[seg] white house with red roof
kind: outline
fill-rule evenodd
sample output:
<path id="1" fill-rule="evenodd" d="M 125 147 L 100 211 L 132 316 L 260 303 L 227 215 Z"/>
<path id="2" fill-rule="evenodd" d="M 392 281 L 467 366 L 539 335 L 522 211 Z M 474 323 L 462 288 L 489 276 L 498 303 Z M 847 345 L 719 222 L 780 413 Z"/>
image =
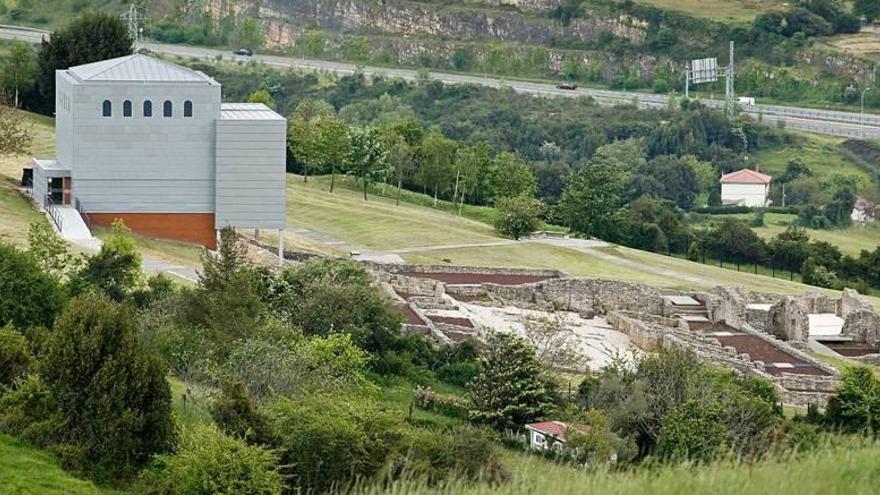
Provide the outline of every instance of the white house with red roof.
<path id="1" fill-rule="evenodd" d="M 559 421 L 546 421 L 524 425 L 528 432 L 530 446 L 535 449 L 542 450 L 553 448 L 563 448 L 566 442 L 566 434 L 570 427 L 584 432 L 588 430 L 587 426 L 579 424 L 571 424 Z"/>
<path id="2" fill-rule="evenodd" d="M 721 200 L 723 205 L 755 207 L 765 207 L 769 205 L 768 195 L 772 177 L 750 169 L 744 169 L 724 175 L 720 178 L 721 187 Z"/>

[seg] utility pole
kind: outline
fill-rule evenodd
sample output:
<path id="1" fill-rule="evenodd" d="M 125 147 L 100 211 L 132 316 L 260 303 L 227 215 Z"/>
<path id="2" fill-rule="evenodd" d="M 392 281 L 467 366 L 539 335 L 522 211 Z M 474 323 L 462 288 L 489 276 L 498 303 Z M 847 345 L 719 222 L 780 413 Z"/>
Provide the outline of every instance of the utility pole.
<path id="1" fill-rule="evenodd" d="M 735 79 L 734 56 L 734 41 L 730 41 L 729 46 L 729 65 L 725 79 L 726 85 L 725 91 L 726 111 L 729 118 L 734 117 L 735 103 L 734 98 L 735 93 L 734 86 Z"/>
<path id="2" fill-rule="evenodd" d="M 134 45 L 134 51 L 137 52 L 140 42 L 140 40 L 143 30 L 140 26 L 141 22 L 146 20 L 145 16 L 141 14 L 137 6 L 133 2 L 130 3 L 128 11 L 124 14 L 121 17 L 127 22 L 129 35 L 133 41 Z"/>
<path id="3" fill-rule="evenodd" d="M 872 89 L 872 87 L 868 87 L 862 91 L 861 96 L 860 103 L 861 101 L 860 108 L 860 114 L 859 119 L 860 129 L 862 130 L 862 134 L 864 134 L 864 102 L 865 94 Z"/>

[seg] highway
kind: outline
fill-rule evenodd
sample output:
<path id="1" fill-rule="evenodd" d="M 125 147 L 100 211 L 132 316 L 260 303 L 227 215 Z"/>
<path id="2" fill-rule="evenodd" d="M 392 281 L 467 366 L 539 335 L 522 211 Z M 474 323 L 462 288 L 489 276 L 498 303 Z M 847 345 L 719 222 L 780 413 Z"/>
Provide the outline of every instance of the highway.
<path id="1" fill-rule="evenodd" d="M 744 113 L 769 125 L 776 125 L 781 119 L 787 129 L 832 136 L 873 139 L 880 139 L 880 115 L 866 113 L 862 116 L 857 113 L 787 106 L 759 104 L 741 109 Z M 153 43 L 142 43 L 138 46 L 158 53 L 210 60 L 258 61 L 274 67 L 333 71 L 340 74 L 350 74 L 358 70 L 367 75 L 379 75 L 414 80 L 419 77 L 419 71 L 412 69 L 370 67 L 341 62 L 270 55 L 236 56 L 228 51 L 199 47 Z M 519 81 L 441 72 L 429 72 L 429 78 L 448 84 L 473 84 L 498 88 L 504 86 L 518 92 L 536 95 L 571 97 L 589 96 L 601 104 L 618 104 L 635 103 L 643 107 L 662 107 L 667 105 L 668 96 L 647 93 L 618 91 L 590 88 L 580 88 L 576 90 L 561 90 L 551 84 Z M 38 43 L 50 34 L 44 31 L 10 26 L 0 26 L 0 38 L 13 39 L 34 43 Z M 701 99 L 702 104 L 720 109 L 724 104 L 723 100 Z"/>

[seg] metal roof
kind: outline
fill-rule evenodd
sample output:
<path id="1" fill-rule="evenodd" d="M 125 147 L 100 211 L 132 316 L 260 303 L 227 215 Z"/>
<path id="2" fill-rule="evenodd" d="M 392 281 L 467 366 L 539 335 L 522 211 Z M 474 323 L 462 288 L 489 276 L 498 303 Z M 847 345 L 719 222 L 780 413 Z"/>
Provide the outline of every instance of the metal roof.
<path id="1" fill-rule="evenodd" d="M 269 121 L 287 120 L 285 118 L 272 110 L 264 104 L 260 103 L 221 103 L 221 120 L 271 120 Z"/>
<path id="2" fill-rule="evenodd" d="M 721 183 L 753 184 L 762 184 L 771 183 L 772 177 L 750 169 L 743 169 L 722 176 L 720 180 Z"/>
<path id="3" fill-rule="evenodd" d="M 218 84 L 213 79 L 201 72 L 197 71 L 142 54 L 135 54 L 72 67 L 68 69 L 68 73 L 81 82 L 130 82 L 155 83 Z"/>

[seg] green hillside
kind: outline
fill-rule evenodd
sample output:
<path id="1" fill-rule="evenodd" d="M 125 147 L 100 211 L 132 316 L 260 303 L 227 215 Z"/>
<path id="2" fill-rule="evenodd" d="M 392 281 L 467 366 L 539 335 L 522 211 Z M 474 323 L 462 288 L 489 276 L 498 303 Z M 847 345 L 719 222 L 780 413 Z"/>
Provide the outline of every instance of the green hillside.
<path id="1" fill-rule="evenodd" d="M 71 495 L 95 495 L 114 492 L 101 489 L 90 482 L 79 480 L 63 470 L 55 457 L 44 451 L 30 447 L 19 441 L 9 436 L 0 434 L 0 493 L 7 495 L 42 495 L 46 494 Z"/>

